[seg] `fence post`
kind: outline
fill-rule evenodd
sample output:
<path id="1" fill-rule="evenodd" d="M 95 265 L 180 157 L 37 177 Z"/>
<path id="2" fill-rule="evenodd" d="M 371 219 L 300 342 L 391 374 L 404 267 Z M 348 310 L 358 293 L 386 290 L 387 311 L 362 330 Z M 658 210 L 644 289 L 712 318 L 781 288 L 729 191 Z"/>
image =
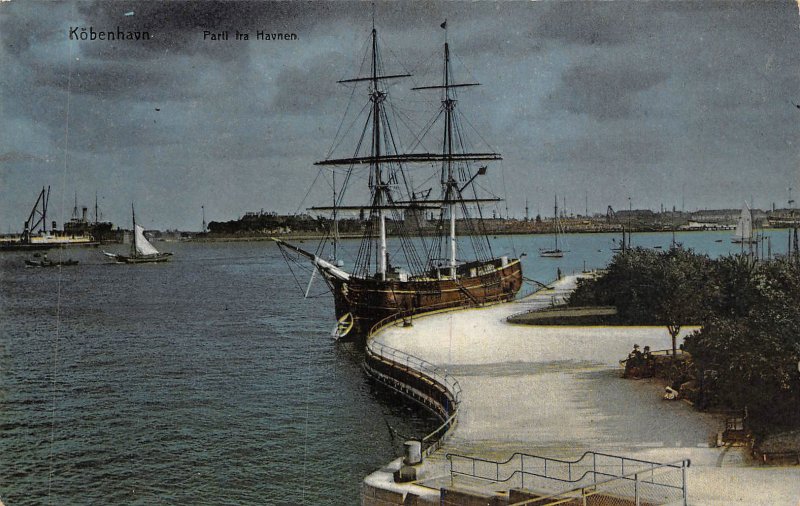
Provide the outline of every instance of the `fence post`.
<path id="1" fill-rule="evenodd" d="M 525 489 L 524 488 L 524 479 L 525 475 L 524 464 L 524 455 L 520 453 L 521 465 L 521 479 L 522 477 L 521 488 Z"/>
<path id="2" fill-rule="evenodd" d="M 453 462 L 454 458 L 450 458 L 450 469 L 451 487 L 455 486 L 454 485 L 454 481 Z"/>
<path id="3" fill-rule="evenodd" d="M 688 506 L 688 495 L 686 479 L 686 464 L 687 463 L 683 462 L 681 468 L 682 478 L 683 506 Z"/>
<path id="4" fill-rule="evenodd" d="M 634 475 L 635 477 L 634 489 L 635 499 L 635 506 L 640 506 L 639 487 L 639 472 Z"/>

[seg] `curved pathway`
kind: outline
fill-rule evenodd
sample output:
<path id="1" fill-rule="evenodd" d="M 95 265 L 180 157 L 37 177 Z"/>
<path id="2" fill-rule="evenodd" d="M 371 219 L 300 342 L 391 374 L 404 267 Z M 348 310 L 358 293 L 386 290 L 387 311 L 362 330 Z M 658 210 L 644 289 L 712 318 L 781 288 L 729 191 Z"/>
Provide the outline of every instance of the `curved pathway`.
<path id="1" fill-rule="evenodd" d="M 672 345 L 665 327 L 548 327 L 507 324 L 507 316 L 557 302 L 575 286 L 575 275 L 556 282 L 553 290 L 544 290 L 518 302 L 415 318 L 412 327 L 390 326 L 373 339 L 438 365 L 457 378 L 462 388 L 458 422 L 441 449 L 429 457 L 421 468 L 419 484 L 435 488 L 449 484 L 449 468 L 443 455 L 451 453 L 503 460 L 516 451 L 563 459 L 575 458 L 589 450 L 660 462 L 691 458 L 688 491 L 691 504 L 797 504 L 800 500 L 800 468 L 750 468 L 744 450 L 713 448 L 717 432 L 723 427 L 719 417 L 697 412 L 685 403 L 661 401 L 662 387 L 654 381 L 621 380 L 618 360 L 626 356 L 634 343 L 662 350 Z M 377 472 L 366 479 L 371 484 L 403 491 L 385 473 Z"/>

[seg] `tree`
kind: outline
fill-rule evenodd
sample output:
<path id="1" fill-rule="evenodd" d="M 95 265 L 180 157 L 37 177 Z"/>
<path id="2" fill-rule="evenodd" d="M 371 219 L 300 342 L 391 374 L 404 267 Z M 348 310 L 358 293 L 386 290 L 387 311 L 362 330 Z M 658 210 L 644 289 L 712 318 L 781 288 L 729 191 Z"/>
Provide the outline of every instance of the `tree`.
<path id="1" fill-rule="evenodd" d="M 651 274 L 654 290 L 650 293 L 654 321 L 666 326 L 671 336 L 673 361 L 677 352 L 677 337 L 684 324 L 699 324 L 704 317 L 704 306 L 707 296 L 708 276 L 710 260 L 705 256 L 701 256 L 680 247 L 672 247 L 659 258 Z"/>

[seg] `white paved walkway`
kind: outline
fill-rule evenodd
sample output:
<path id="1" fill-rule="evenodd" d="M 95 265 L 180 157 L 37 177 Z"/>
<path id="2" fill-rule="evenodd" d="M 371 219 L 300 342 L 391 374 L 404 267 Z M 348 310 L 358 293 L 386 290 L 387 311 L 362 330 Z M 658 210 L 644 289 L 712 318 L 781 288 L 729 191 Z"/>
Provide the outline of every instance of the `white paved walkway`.
<path id="1" fill-rule="evenodd" d="M 461 384 L 463 391 L 458 424 L 443 449 L 426 461 L 424 473 L 428 477 L 448 474 L 444 453 L 451 452 L 492 459 L 505 458 L 516 451 L 559 458 L 575 458 L 589 450 L 663 462 L 692 458 L 689 476 L 689 492 L 691 504 L 781 504 L 800 505 L 800 467 L 766 468 L 747 467 L 747 458 L 741 450 L 712 448 L 722 420 L 696 411 L 683 402 L 668 402 L 660 400 L 662 387 L 652 380 L 622 380 L 618 360 L 625 357 L 634 343 L 662 350 L 672 346 L 665 327 L 545 327 L 507 324 L 505 317 L 531 308 L 549 305 L 573 287 L 576 277 L 567 277 L 556 284 L 554 290 L 540 292 L 520 302 L 416 318 L 412 327 L 390 327 L 374 339 L 446 368 Z"/>

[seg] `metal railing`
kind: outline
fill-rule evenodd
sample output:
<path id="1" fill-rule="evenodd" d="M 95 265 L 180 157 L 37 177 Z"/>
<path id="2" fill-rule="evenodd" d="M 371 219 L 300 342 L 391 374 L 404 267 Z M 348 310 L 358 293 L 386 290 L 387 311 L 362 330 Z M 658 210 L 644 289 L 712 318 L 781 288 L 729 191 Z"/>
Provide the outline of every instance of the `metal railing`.
<path id="1" fill-rule="evenodd" d="M 366 350 L 367 356 L 371 355 L 382 361 L 387 362 L 394 369 L 421 378 L 426 378 L 433 383 L 440 385 L 448 398 L 448 402 L 440 403 L 443 423 L 433 431 L 425 436 L 421 440 L 424 455 L 428 455 L 439 448 L 442 440 L 455 425 L 457 418 L 462 389 L 457 379 L 451 375 L 444 369 L 430 362 L 398 349 L 375 341 L 374 337 L 381 329 L 413 316 L 403 311 L 383 319 L 372 326 L 367 337 Z M 444 312 L 454 309 L 443 309 L 435 312 Z M 396 378 L 391 378 L 395 381 L 403 382 Z"/>
<path id="2" fill-rule="evenodd" d="M 511 506 L 543 506 L 601 504 L 607 506 L 629 506 L 679 504 L 688 505 L 688 497 L 686 483 L 686 471 L 690 463 L 688 459 L 668 464 L 661 464 L 650 469 L 635 472 L 620 476 L 607 477 L 587 486 L 576 487 L 569 490 L 550 495 L 538 495 L 533 498 L 515 502 Z"/>
<path id="3" fill-rule="evenodd" d="M 574 461 L 544 457 L 517 452 L 506 460 L 500 461 L 448 453 L 446 457 L 450 463 L 451 485 L 457 476 L 495 483 L 506 483 L 511 486 L 538 491 L 569 488 L 552 496 L 556 505 L 562 498 L 566 502 L 568 497 L 574 499 L 578 493 L 596 494 L 603 490 L 607 493 L 613 492 L 621 497 L 633 497 L 638 505 L 640 497 L 647 495 L 647 502 L 660 501 L 673 502 L 686 497 L 685 469 L 690 465 L 689 459 L 667 464 L 589 451 Z M 536 501 L 537 505 L 550 503 Z"/>
<path id="4" fill-rule="evenodd" d="M 457 379 L 451 375 L 444 369 L 430 362 L 390 346 L 377 342 L 371 340 L 367 346 L 367 351 L 377 356 L 382 357 L 390 361 L 397 367 L 406 372 L 411 372 L 425 376 L 444 387 L 451 395 L 456 405 L 460 402 L 461 392 L 461 386 Z"/>

